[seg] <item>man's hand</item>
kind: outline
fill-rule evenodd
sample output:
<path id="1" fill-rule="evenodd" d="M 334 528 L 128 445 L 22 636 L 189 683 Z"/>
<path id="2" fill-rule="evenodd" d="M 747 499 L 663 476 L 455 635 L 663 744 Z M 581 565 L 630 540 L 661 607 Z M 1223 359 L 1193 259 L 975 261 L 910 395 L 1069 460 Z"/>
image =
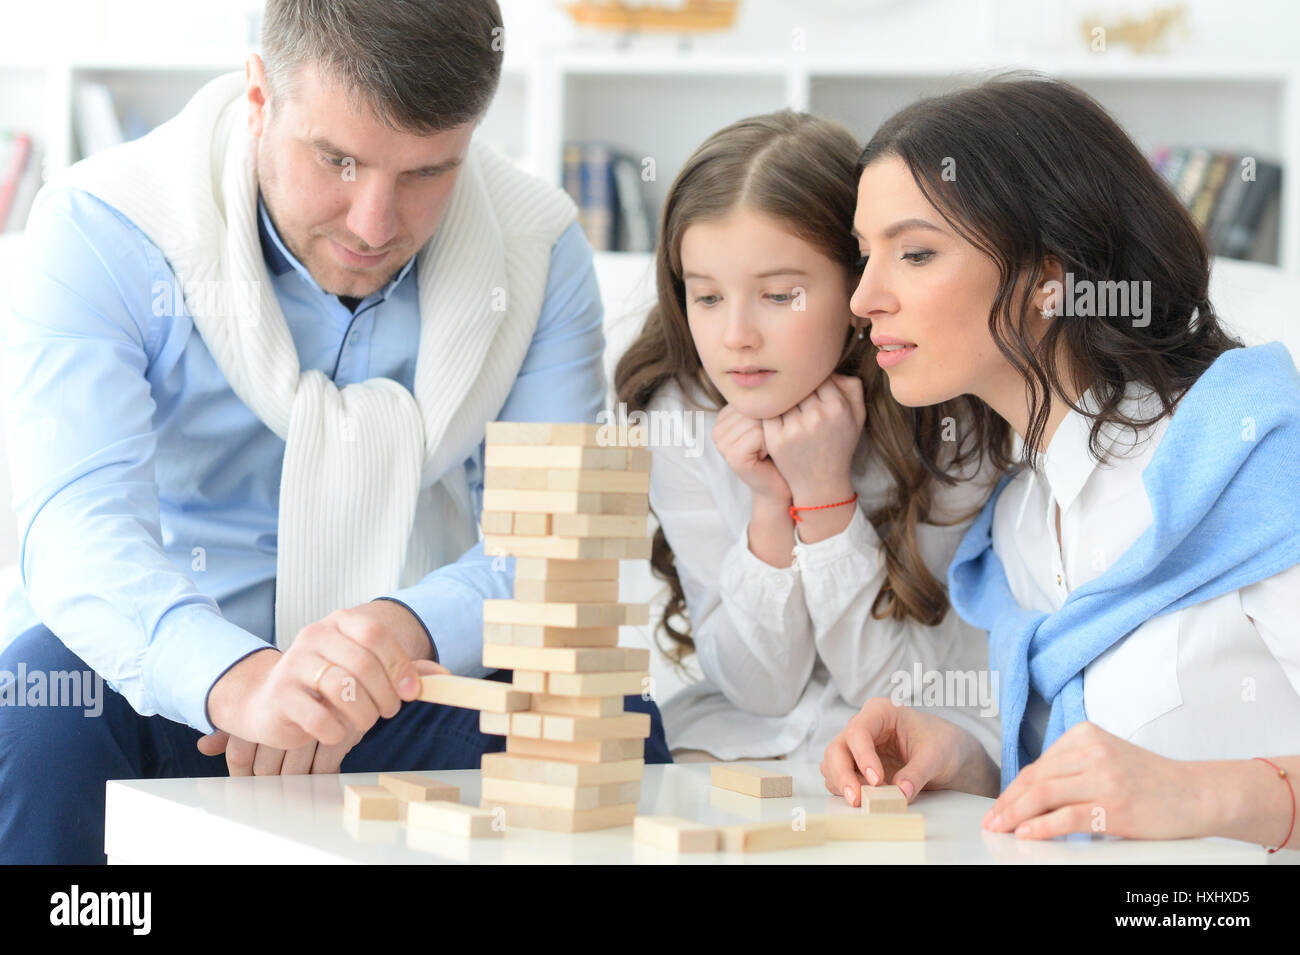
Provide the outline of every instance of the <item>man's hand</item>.
<path id="1" fill-rule="evenodd" d="M 426 658 L 432 650 L 421 622 L 398 602 L 379 600 L 338 611 L 300 630 L 286 654 L 270 649 L 252 654 L 230 669 L 211 689 L 207 704 L 213 726 L 236 738 L 287 752 L 317 742 L 336 747 L 354 734 L 362 735 L 382 716 L 392 718 L 403 701 L 413 700 L 419 691 L 418 674 L 412 660 Z"/>
<path id="2" fill-rule="evenodd" d="M 341 743 L 332 746 L 313 741 L 290 751 L 255 744 L 220 731 L 199 738 L 196 746 L 203 755 L 214 756 L 226 753 L 229 776 L 270 775 L 326 774 L 339 773 L 342 760 L 363 737 L 364 733 L 351 732 Z M 450 672 L 444 667 L 430 660 L 415 660 L 414 665 L 421 675 Z"/>

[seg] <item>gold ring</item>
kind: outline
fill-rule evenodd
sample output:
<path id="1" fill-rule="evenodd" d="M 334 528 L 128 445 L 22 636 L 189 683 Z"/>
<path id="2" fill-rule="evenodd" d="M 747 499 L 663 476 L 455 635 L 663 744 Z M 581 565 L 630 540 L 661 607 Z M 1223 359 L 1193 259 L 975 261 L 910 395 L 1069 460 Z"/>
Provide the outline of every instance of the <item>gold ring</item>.
<path id="1" fill-rule="evenodd" d="M 323 664 L 316 674 L 312 686 L 313 692 L 320 696 L 319 683 L 326 671 L 335 665 L 328 661 Z"/>

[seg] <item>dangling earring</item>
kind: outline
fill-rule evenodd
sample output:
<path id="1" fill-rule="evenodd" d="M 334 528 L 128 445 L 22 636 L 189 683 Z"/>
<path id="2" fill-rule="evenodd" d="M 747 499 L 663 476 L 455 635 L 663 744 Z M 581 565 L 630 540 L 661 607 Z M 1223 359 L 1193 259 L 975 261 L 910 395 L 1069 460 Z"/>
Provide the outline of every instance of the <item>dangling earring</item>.
<path id="1" fill-rule="evenodd" d="M 1048 304 L 1046 300 L 1045 300 L 1044 304 L 1040 310 L 1040 313 L 1043 319 L 1049 319 L 1055 316 L 1055 308 Z M 1047 291 L 1046 286 L 1043 291 Z"/>

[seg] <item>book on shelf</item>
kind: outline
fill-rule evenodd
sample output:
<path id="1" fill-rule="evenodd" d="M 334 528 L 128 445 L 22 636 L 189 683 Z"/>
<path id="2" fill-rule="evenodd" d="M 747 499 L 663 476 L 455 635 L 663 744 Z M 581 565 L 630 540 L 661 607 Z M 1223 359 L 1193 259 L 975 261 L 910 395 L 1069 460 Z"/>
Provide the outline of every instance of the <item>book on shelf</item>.
<path id="1" fill-rule="evenodd" d="M 1151 162 L 1185 206 L 1204 237 L 1211 254 L 1277 264 L 1280 214 L 1282 167 L 1274 162 L 1238 153 L 1211 150 L 1201 147 L 1167 146 L 1155 150 L 1150 157 Z"/>
<path id="2" fill-rule="evenodd" d="M 595 251 L 650 252 L 654 246 L 654 230 L 639 166 L 634 158 L 603 142 L 569 142 L 564 147 L 563 186 L 578 206 L 579 223 Z"/>
<path id="3" fill-rule="evenodd" d="M 39 144 L 25 131 L 0 131 L 0 232 L 21 232 L 25 226 L 29 211 L 42 181 L 42 151 Z"/>

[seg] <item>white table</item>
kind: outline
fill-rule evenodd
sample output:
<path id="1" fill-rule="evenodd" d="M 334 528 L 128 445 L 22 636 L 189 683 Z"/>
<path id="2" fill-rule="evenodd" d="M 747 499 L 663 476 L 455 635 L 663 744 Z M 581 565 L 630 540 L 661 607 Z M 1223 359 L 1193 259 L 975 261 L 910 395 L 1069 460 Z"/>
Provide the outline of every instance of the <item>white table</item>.
<path id="1" fill-rule="evenodd" d="M 376 782 L 372 774 L 112 781 L 107 784 L 106 855 L 116 864 L 331 863 L 793 863 L 902 864 L 1005 863 L 1136 863 L 1263 864 L 1270 858 L 1262 847 L 1233 840 L 1128 841 L 1110 837 L 1075 836 L 1041 843 L 984 831 L 979 824 L 993 800 L 956 792 L 921 792 L 910 809 L 927 817 L 925 842 L 829 842 L 817 848 L 753 853 L 673 854 L 633 844 L 631 826 L 573 834 L 510 828 L 499 838 L 467 840 L 408 828 L 404 822 L 346 823 L 343 814 L 343 784 Z M 710 787 L 708 763 L 646 766 L 639 811 L 643 814 L 671 814 L 713 824 L 790 820 L 795 809 L 819 813 L 857 812 L 826 792 L 817 764 L 774 761 L 757 763 L 794 776 L 793 798 L 758 799 Z M 478 805 L 480 775 L 475 769 L 422 774 L 460 786 L 462 803 Z"/>

